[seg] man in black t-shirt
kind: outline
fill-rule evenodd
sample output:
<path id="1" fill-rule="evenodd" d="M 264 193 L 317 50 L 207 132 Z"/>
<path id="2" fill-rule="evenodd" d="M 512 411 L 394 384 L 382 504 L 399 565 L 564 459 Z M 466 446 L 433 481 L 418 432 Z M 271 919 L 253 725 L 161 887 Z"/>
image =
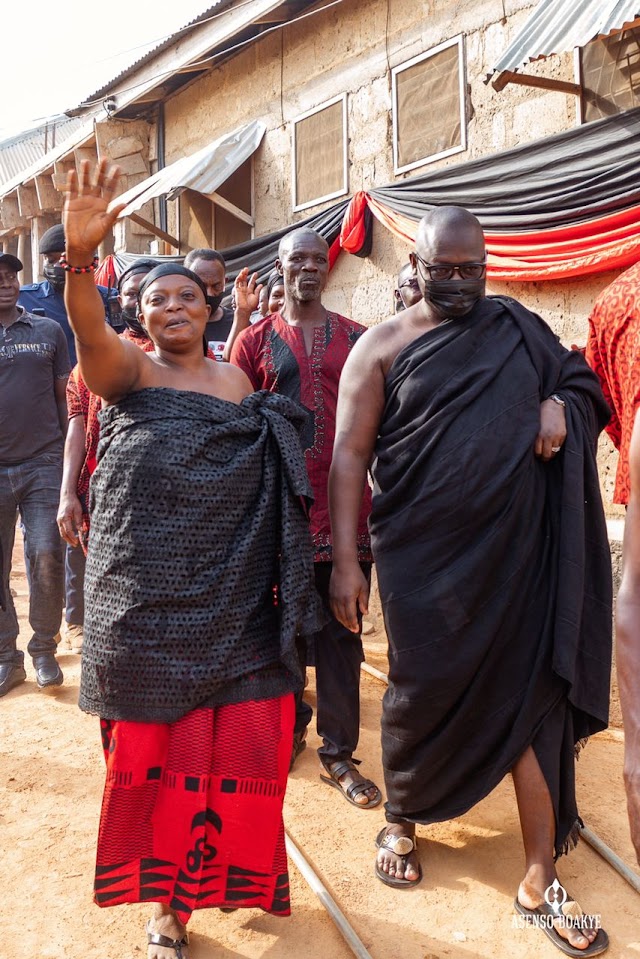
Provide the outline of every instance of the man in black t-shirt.
<path id="1" fill-rule="evenodd" d="M 0 548 L 6 609 L 0 612 L 0 697 L 25 680 L 24 653 L 17 649 L 18 622 L 9 587 L 9 581 L 16 522 L 19 512 L 24 529 L 30 588 L 29 621 L 33 631 L 27 650 L 33 659 L 38 687 L 60 686 L 64 678 L 55 657 L 56 639 L 62 616 L 64 577 L 63 553 L 57 527 L 56 516 L 61 482 L 63 445 L 67 422 L 65 390 L 70 368 L 68 348 L 62 327 L 54 320 L 31 314 L 17 304 L 20 288 L 17 274 L 24 268 L 18 258 L 4 253 L 0 258 Z"/>

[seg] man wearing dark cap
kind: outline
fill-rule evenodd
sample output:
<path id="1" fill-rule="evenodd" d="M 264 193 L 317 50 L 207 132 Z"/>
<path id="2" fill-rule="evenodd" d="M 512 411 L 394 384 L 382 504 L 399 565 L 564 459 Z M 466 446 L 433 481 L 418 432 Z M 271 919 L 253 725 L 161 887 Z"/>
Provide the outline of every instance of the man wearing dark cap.
<path id="1" fill-rule="evenodd" d="M 65 250 L 64 230 L 61 223 L 47 230 L 43 235 L 39 245 L 39 251 L 43 258 L 43 269 L 44 281 L 21 287 L 18 303 L 28 311 L 44 311 L 44 315 L 56 321 L 62 328 L 66 337 L 69 355 L 73 366 L 76 362 L 76 354 L 74 338 L 68 320 L 63 297 L 65 281 L 65 272 L 58 263 Z M 97 286 L 105 305 L 105 315 L 108 320 L 108 303 L 111 293 L 106 287 Z"/>
<path id="2" fill-rule="evenodd" d="M 64 581 L 64 565 L 56 521 L 56 512 L 62 472 L 62 450 L 67 421 L 65 391 L 70 365 L 65 337 L 59 325 L 49 318 L 31 314 L 17 304 L 20 291 L 18 274 L 24 267 L 18 258 L 4 253 L 0 258 L 0 554 L 3 558 L 2 578 L 6 608 L 0 612 L 0 698 L 25 680 L 24 652 L 17 649 L 18 622 L 9 587 L 16 521 L 19 512 L 24 529 L 30 588 L 29 621 L 33 631 L 27 650 L 33 659 L 38 687 L 43 688 L 60 685 L 64 678 L 55 658 L 56 638 L 61 621 Z"/>

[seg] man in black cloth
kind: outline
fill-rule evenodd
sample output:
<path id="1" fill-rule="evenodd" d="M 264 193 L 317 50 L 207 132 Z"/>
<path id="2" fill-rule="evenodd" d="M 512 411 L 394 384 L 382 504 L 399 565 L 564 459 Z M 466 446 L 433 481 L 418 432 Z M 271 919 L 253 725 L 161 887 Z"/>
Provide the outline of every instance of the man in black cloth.
<path id="1" fill-rule="evenodd" d="M 558 886 L 554 858 L 575 845 L 580 826 L 575 797 L 574 751 L 584 738 L 607 725 L 610 663 L 611 568 L 595 460 L 596 435 L 609 416 L 596 379 L 579 353 L 565 350 L 545 323 L 510 297 L 485 297 L 486 254 L 480 222 L 464 209 L 443 206 L 420 221 L 413 261 L 423 300 L 372 330 L 352 350 L 341 379 L 330 489 L 334 558 L 331 592 L 334 614 L 348 628 L 357 629 L 357 609 L 366 613 L 369 590 L 357 563 L 355 533 L 359 491 L 373 456 L 374 494 L 370 528 L 389 645 L 389 687 L 383 702 L 382 741 L 387 825 L 377 837 L 376 876 L 390 886 L 414 886 L 422 877 L 415 844 L 415 824 L 445 821 L 465 814 L 512 771 L 523 834 L 526 866 L 514 905 L 519 913 L 542 928 L 561 949 L 574 948 L 589 956 L 605 950 L 609 940 Z"/>

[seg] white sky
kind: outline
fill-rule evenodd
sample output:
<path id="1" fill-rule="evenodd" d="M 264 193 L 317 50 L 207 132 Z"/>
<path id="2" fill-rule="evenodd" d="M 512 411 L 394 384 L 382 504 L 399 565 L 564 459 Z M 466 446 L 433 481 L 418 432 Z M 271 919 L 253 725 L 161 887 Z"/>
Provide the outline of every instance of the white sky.
<path id="1" fill-rule="evenodd" d="M 79 0 L 56 3 L 51 0 L 22 0 L 3 13 L 2 92 L 0 99 L 0 140 L 36 125 L 48 117 L 76 106 L 167 36 L 212 6 L 213 0 L 108 0 L 101 3 Z"/>

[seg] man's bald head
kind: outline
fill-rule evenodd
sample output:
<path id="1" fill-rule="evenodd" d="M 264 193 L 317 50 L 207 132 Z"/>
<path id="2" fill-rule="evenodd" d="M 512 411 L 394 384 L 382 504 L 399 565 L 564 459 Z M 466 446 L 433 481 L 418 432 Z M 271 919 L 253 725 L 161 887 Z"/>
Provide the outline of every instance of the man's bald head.
<path id="1" fill-rule="evenodd" d="M 411 262 L 407 262 L 400 270 L 398 276 L 397 287 L 394 292 L 396 313 L 411 306 L 418 302 L 423 298 L 418 283 L 415 269 Z"/>
<path id="2" fill-rule="evenodd" d="M 471 261 L 478 261 L 484 259 L 485 254 L 484 235 L 478 218 L 464 208 L 453 206 L 435 207 L 420 220 L 416 237 L 416 249 L 420 257 L 430 263 L 433 257 L 445 259 L 448 251 L 459 248 L 462 261 L 458 255 L 451 262 L 463 262 L 465 258 Z"/>
<path id="3" fill-rule="evenodd" d="M 301 227 L 286 234 L 281 240 L 279 244 L 278 253 L 280 259 L 294 248 L 302 244 L 310 243 L 321 246 L 328 252 L 329 247 L 327 241 L 320 234 L 309 227 Z"/>
<path id="4" fill-rule="evenodd" d="M 446 319 L 463 317 L 471 312 L 478 300 L 485 296 L 486 256 L 483 231 L 477 218 L 467 210 L 458 207 L 448 206 L 434 209 L 420 221 L 416 238 L 416 252 L 411 254 L 411 263 L 415 268 L 421 292 L 432 318 Z"/>

